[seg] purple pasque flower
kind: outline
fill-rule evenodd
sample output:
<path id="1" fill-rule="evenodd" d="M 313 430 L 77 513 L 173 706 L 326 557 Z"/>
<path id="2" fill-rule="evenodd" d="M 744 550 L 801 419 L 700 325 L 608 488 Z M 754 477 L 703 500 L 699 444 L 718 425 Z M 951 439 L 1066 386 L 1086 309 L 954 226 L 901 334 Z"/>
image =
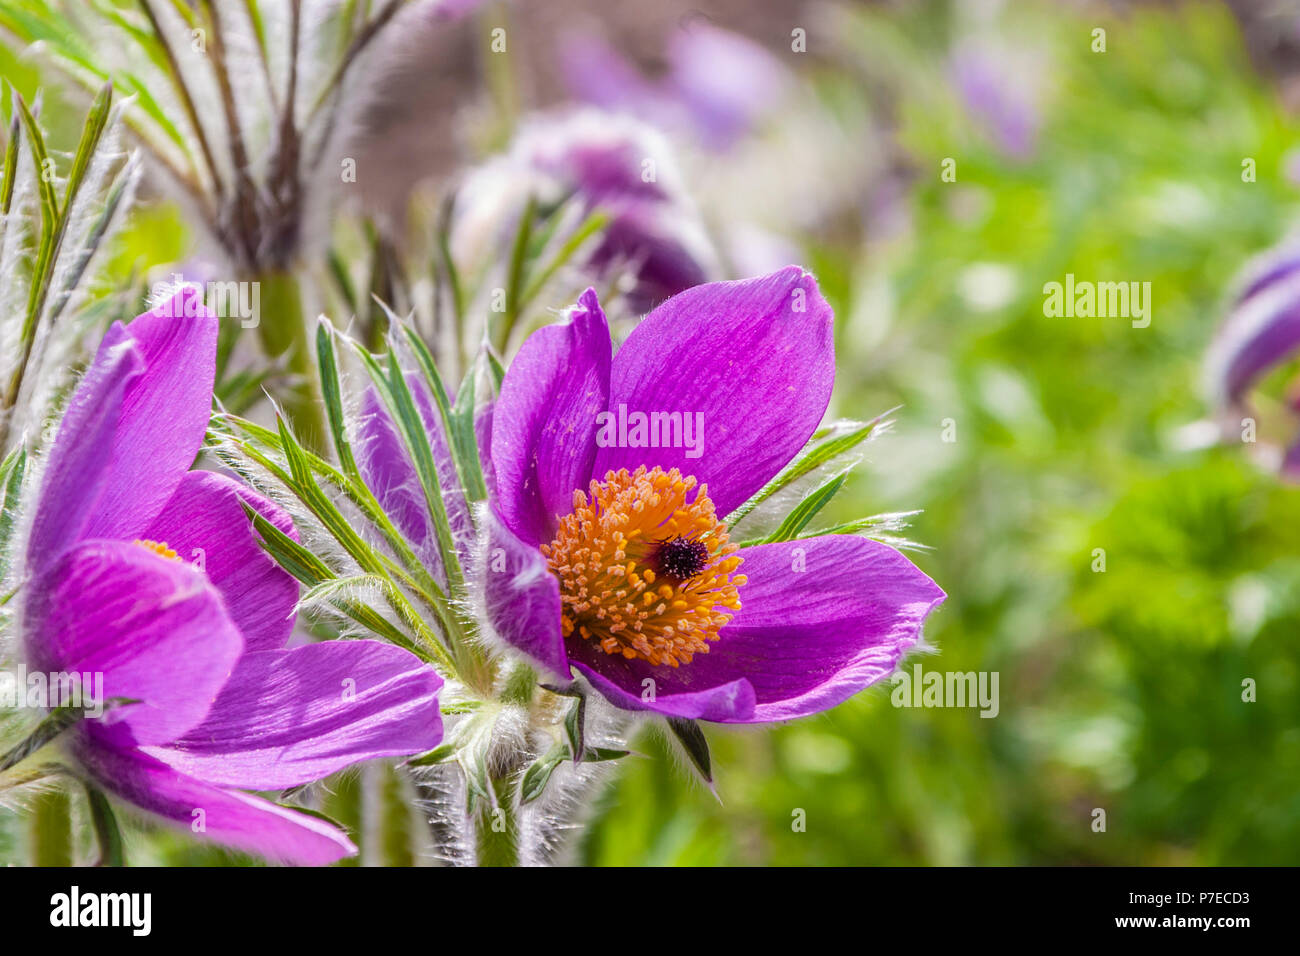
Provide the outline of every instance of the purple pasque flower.
<path id="1" fill-rule="evenodd" d="M 984 128 L 994 144 L 1004 156 L 1017 161 L 1029 161 L 1036 149 L 1042 117 L 1035 95 L 1035 84 L 1027 79 L 1040 71 L 1041 66 L 1021 61 L 1008 50 L 972 39 L 962 43 L 953 51 L 950 67 L 952 80 L 965 108 Z"/>
<path id="2" fill-rule="evenodd" d="M 495 249 L 505 237 L 495 234 L 501 222 L 531 195 L 545 206 L 573 198 L 585 214 L 600 209 L 610 218 L 586 264 L 592 274 L 603 277 L 625 268 L 635 281 L 628 297 L 641 309 L 718 274 L 717 257 L 698 212 L 679 177 L 670 143 L 656 130 L 633 118 L 590 109 L 535 116 L 523 124 L 508 155 L 478 169 L 458 193 L 453 241 L 462 250 L 486 244 Z"/>
<path id="3" fill-rule="evenodd" d="M 1300 243 L 1289 241 L 1252 261 L 1239 278 L 1228 316 L 1217 331 L 1206 356 L 1206 379 L 1225 437 L 1240 441 L 1244 418 L 1256 418 L 1258 413 L 1252 398 L 1261 381 L 1300 357 Z M 1255 424 L 1282 434 L 1280 440 L 1257 442 L 1266 456 L 1272 457 L 1282 476 L 1300 482 L 1300 387 L 1297 381 L 1284 401 L 1288 413 Z"/>
<path id="4" fill-rule="evenodd" d="M 566 324 L 542 328 L 526 341 L 507 372 L 494 412 L 491 442 L 496 485 L 485 586 L 488 617 L 498 635 L 565 680 L 574 666 L 616 706 L 677 717 L 741 723 L 789 719 L 825 710 L 891 673 L 901 655 L 919 639 L 924 619 L 946 596 L 927 576 L 889 546 L 851 535 L 822 536 L 736 549 L 722 520 L 769 481 L 808 442 L 827 408 L 834 377 L 832 314 L 812 276 L 795 266 L 757 279 L 701 285 L 655 308 L 612 357 L 609 328 L 594 291 L 585 292 Z M 644 427 L 657 419 L 657 442 Z M 673 414 L 681 421 L 680 441 L 671 424 Z"/>
<path id="5" fill-rule="evenodd" d="M 571 97 L 607 110 L 626 112 L 649 120 L 662 128 L 694 134 L 706 148 L 724 152 L 780 108 L 794 83 L 789 69 L 764 47 L 737 33 L 697 20 L 675 33 L 666 48 L 668 70 L 660 80 L 650 80 L 597 33 L 576 30 L 563 39 L 560 58 Z"/>
<path id="6" fill-rule="evenodd" d="M 240 503 L 245 501 L 287 534 L 295 533 L 286 513 L 223 474 L 189 470 L 203 442 L 210 413 L 218 321 L 189 286 L 155 309 L 109 330 L 67 410 L 49 459 L 27 546 L 29 578 L 23 612 L 25 651 L 30 669 L 103 675 L 103 696 L 135 701 L 83 720 L 69 732 L 69 753 L 94 783 L 129 803 L 220 843 L 286 862 L 323 865 L 356 851 L 344 833 L 329 824 L 235 789 L 273 790 L 311 782 L 360 760 L 428 751 L 440 741 L 439 676 L 405 650 L 373 641 L 335 641 L 289 648 L 298 584 L 260 549 Z"/>

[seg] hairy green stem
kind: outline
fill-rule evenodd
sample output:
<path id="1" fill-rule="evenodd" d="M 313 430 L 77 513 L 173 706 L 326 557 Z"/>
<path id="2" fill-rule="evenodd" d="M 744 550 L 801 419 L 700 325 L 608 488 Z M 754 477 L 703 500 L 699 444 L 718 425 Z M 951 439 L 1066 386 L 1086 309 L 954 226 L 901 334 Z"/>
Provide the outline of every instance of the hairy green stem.
<path id="1" fill-rule="evenodd" d="M 41 867 L 66 867 L 72 865 L 72 828 L 71 803 L 68 793 L 62 787 L 39 794 L 34 800 L 30 819 L 29 844 L 31 865 Z"/>
<path id="2" fill-rule="evenodd" d="M 363 841 L 362 786 L 361 775 L 357 772 L 343 772 L 332 778 L 322 800 L 322 811 L 351 834 L 364 853 Z M 338 865 L 348 867 L 357 867 L 360 863 L 359 856 L 344 858 Z"/>
<path id="3" fill-rule="evenodd" d="M 297 278 L 287 270 L 264 273 L 253 281 L 259 282 L 260 310 L 257 331 L 266 354 L 273 358 L 284 356 L 285 366 L 295 379 L 290 389 L 280 396 L 283 410 L 300 442 L 316 453 L 324 452 L 327 433 L 314 363 L 312 340 Z"/>
<path id="4" fill-rule="evenodd" d="M 478 865 L 486 867 L 509 867 L 518 866 L 520 861 L 520 836 L 518 815 L 514 800 L 514 788 L 512 776 L 492 778 L 491 784 L 497 798 L 497 807 L 482 804 L 474 816 Z"/>

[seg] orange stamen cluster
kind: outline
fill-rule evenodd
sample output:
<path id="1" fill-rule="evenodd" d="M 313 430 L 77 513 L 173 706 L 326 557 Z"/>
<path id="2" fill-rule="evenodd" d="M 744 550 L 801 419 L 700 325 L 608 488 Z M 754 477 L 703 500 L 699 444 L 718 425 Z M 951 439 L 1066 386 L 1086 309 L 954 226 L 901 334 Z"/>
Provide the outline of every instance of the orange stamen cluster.
<path id="1" fill-rule="evenodd" d="M 177 553 L 164 542 L 160 542 L 148 539 L 136 539 L 133 543 L 153 552 L 165 558 L 173 560 L 179 560 Z"/>
<path id="2" fill-rule="evenodd" d="M 707 485 L 700 485 L 689 502 L 686 497 L 698 485 L 694 477 L 642 466 L 631 474 L 625 469 L 607 472 L 603 481 L 591 481 L 588 494 L 575 490 L 573 512 L 562 519 L 555 540 L 541 549 L 560 584 L 563 632 L 566 638 L 576 631 L 582 638 L 595 641 L 605 653 L 676 667 L 705 652 L 740 605 L 738 591 L 746 576 L 733 574 L 741 562 L 707 494 Z M 673 560 L 660 560 L 670 552 Z"/>

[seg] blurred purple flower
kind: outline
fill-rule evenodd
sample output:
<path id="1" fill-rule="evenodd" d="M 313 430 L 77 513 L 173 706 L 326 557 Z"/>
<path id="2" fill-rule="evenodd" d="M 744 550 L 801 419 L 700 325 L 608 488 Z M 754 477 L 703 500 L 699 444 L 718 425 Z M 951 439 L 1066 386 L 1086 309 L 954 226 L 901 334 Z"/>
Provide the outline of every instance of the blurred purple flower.
<path id="1" fill-rule="evenodd" d="M 609 110 L 631 113 L 669 130 L 694 133 L 705 147 L 723 151 L 749 132 L 766 116 L 778 109 L 791 84 L 790 71 L 768 50 L 741 35 L 697 21 L 676 33 L 667 48 L 668 71 L 660 81 L 652 82 L 597 33 L 573 31 L 562 40 L 560 58 L 571 97 Z"/>
<path id="2" fill-rule="evenodd" d="M 1300 357 L 1300 244 L 1288 242 L 1251 262 L 1242 273 L 1230 312 L 1212 341 L 1206 357 L 1206 372 L 1211 396 L 1226 435 L 1238 440 L 1243 417 L 1255 417 L 1249 398 L 1254 387 L 1268 374 Z M 1285 400 L 1294 418 L 1287 426 L 1291 436 L 1277 463 L 1283 476 L 1300 482 L 1300 388 Z"/>
<path id="3" fill-rule="evenodd" d="M 678 178 L 669 144 L 654 129 L 628 117 L 612 116 L 589 109 L 555 116 L 536 117 L 524 126 L 507 156 L 478 170 L 457 196 L 458 232 L 462 237 L 502 218 L 500 204 L 523 205 L 512 197 L 531 194 L 543 203 L 555 203 L 574 196 L 586 213 L 599 209 L 612 217 L 586 266 L 601 277 L 618 268 L 629 268 L 636 279 L 629 297 L 639 310 L 708 279 L 717 270 L 714 253 L 696 211 Z"/>
<path id="4" fill-rule="evenodd" d="M 372 641 L 329 642 L 285 649 L 293 626 L 298 585 L 261 550 L 240 504 L 245 502 L 286 533 L 295 534 L 289 517 L 274 505 L 223 474 L 189 470 L 202 445 L 211 407 L 218 322 L 190 286 L 157 308 L 108 331 L 63 420 L 44 478 L 27 550 L 31 581 L 24 610 L 25 648 L 30 666 L 43 671 L 102 674 L 104 697 L 135 701 L 75 725 L 69 751 L 92 780 L 129 803 L 229 846 L 293 863 L 324 864 L 356 851 L 346 835 L 327 823 L 232 788 L 271 790 L 308 783 L 363 759 L 428 751 L 441 739 L 437 675 L 405 650 Z"/>
<path id="5" fill-rule="evenodd" d="M 831 535 L 737 548 L 720 519 L 747 500 L 800 451 L 824 417 L 834 380 L 832 313 L 811 276 L 796 266 L 762 278 L 700 285 L 669 300 L 644 319 L 613 357 L 609 327 L 593 289 L 584 293 L 567 323 L 541 329 L 527 340 L 508 370 L 495 408 L 491 440 L 497 487 L 488 544 L 495 565 L 486 574 L 486 609 L 495 633 L 565 680 L 574 666 L 616 706 L 677 717 L 744 723 L 788 719 L 823 711 L 892 673 L 901 655 L 919 639 L 924 618 L 945 596 L 933 582 L 893 548 L 853 535 Z M 678 413 L 682 422 L 704 423 L 697 445 L 664 441 L 657 447 L 611 434 L 612 421 L 628 412 Z"/>
<path id="6" fill-rule="evenodd" d="M 1028 160 L 1035 151 L 1041 118 L 1027 77 L 1021 75 L 1007 59 L 996 51 L 970 41 L 959 46 L 953 54 L 950 67 L 953 81 L 967 110 L 984 126 L 997 148 L 1007 157 L 1020 161 Z"/>

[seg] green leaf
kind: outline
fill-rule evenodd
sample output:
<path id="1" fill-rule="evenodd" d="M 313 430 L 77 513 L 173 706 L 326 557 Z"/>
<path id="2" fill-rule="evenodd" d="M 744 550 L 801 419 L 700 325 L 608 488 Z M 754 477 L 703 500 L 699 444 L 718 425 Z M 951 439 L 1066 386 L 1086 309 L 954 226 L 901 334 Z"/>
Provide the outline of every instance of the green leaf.
<path id="1" fill-rule="evenodd" d="M 337 577 L 334 571 L 316 555 L 283 532 L 251 506 L 241 500 L 240 504 L 260 538 L 260 544 L 279 565 L 310 588 Z M 425 660 L 429 660 L 428 651 L 399 630 L 377 611 L 360 601 L 339 597 L 331 600 L 331 604 L 341 612 L 374 633 L 410 651 Z"/>
<path id="2" fill-rule="evenodd" d="M 462 283 L 450 250 L 450 232 L 454 209 L 455 193 L 450 191 L 441 207 L 437 229 L 437 263 L 436 274 L 440 277 L 439 287 L 445 281 L 450 293 L 455 328 L 460 329 L 464 323 L 464 293 Z"/>
<path id="3" fill-rule="evenodd" d="M 18 162 L 21 139 L 21 120 L 16 114 L 10 122 L 8 143 L 6 147 L 3 171 L 3 177 L 0 181 L 0 214 L 8 215 L 11 210 L 18 170 Z"/>
<path id="4" fill-rule="evenodd" d="M 100 855 L 95 865 L 99 867 L 116 867 L 125 866 L 124 843 L 114 812 L 106 796 L 96 787 L 86 783 L 85 788 L 91 821 Z"/>
<path id="5" fill-rule="evenodd" d="M 486 755 L 462 749 L 456 757 L 466 781 L 471 808 L 475 799 L 487 801 L 492 806 L 496 806 L 496 797 L 488 772 Z"/>
<path id="6" fill-rule="evenodd" d="M 575 763 L 583 760 L 586 753 L 585 734 L 585 696 L 578 694 L 566 712 L 564 723 L 567 738 L 569 743 L 570 757 Z"/>
<path id="7" fill-rule="evenodd" d="M 683 749 L 695 769 L 706 783 L 712 785 L 711 761 L 708 741 L 696 721 L 669 717 L 667 723 L 669 728 Z"/>
<path id="8" fill-rule="evenodd" d="M 484 350 L 492 377 L 496 393 L 499 394 L 505 375 L 505 368 L 498 356 L 490 349 Z"/>
<path id="9" fill-rule="evenodd" d="M 406 761 L 406 765 L 415 767 L 436 765 L 448 762 L 456 755 L 457 747 L 453 744 L 445 743 L 428 752 Z"/>
<path id="10" fill-rule="evenodd" d="M 357 343 L 353 343 L 355 351 L 361 360 L 392 420 L 396 424 L 414 464 L 434 526 L 448 581 L 453 592 L 459 592 L 463 585 L 463 573 L 459 561 L 459 553 L 453 541 L 442 489 L 429 439 L 396 356 L 389 353 L 389 373 L 385 374 L 371 354 Z"/>
<path id="11" fill-rule="evenodd" d="M 312 512 L 336 540 L 361 567 L 368 574 L 383 574 L 383 560 L 368 546 L 329 497 L 324 494 L 314 478 L 304 449 L 296 440 L 282 419 L 277 414 L 277 423 L 282 447 L 292 475 L 289 487 Z"/>
<path id="12" fill-rule="evenodd" d="M 526 264 L 526 252 L 536 212 L 536 198 L 530 194 L 521 216 L 510 255 L 506 286 L 506 309 L 496 342 L 497 348 L 502 352 L 506 351 L 513 330 L 522 312 L 523 286 Z"/>
<path id="13" fill-rule="evenodd" d="M 0 466 L 0 580 L 3 580 L 7 572 L 9 559 L 8 549 L 18 513 L 19 499 L 26 468 L 27 456 L 25 444 L 21 444 L 7 456 Z"/>
<path id="14" fill-rule="evenodd" d="M 11 769 L 51 742 L 87 716 L 86 708 L 77 704 L 65 704 L 51 710 L 24 740 L 0 757 L 0 775 Z M 103 701 L 104 712 L 124 705 L 138 702 L 133 699 L 117 697 Z"/>
<path id="15" fill-rule="evenodd" d="M 428 766 L 446 763 L 454 759 L 466 741 L 471 735 L 479 730 L 478 722 L 472 718 L 455 722 L 446 733 L 441 744 L 428 752 L 405 761 L 407 766 Z M 443 714 L 453 713 L 456 711 L 444 709 Z"/>
<path id="16" fill-rule="evenodd" d="M 241 499 L 240 504 L 260 538 L 261 545 L 273 559 L 302 583 L 312 586 L 336 576 L 333 570 L 319 557 L 283 532 L 249 504 Z"/>
<path id="17" fill-rule="evenodd" d="M 547 283 L 582 247 L 590 238 L 603 229 L 610 222 L 610 215 L 600 210 L 595 210 L 586 217 L 566 240 L 552 260 L 537 275 L 525 291 L 519 306 L 522 311 L 538 296 Z"/>
<path id="18" fill-rule="evenodd" d="M 583 757 L 583 762 L 602 762 L 620 759 L 629 755 L 631 751 L 625 749 L 621 749 L 600 747 L 588 747 Z"/>
<path id="19" fill-rule="evenodd" d="M 310 469 L 344 494 L 383 536 L 403 564 L 404 570 L 380 555 L 388 572 L 396 577 L 429 608 L 445 626 L 450 612 L 442 589 L 414 553 L 410 544 L 395 527 L 370 490 L 360 479 L 353 480 L 308 450 L 299 448 Z M 252 439 L 284 455 L 283 443 L 278 433 L 236 416 L 223 413 L 213 418 L 215 427 L 232 426 Z M 273 462 L 250 445 L 246 440 L 238 443 L 241 451 L 292 490 L 294 480 Z M 238 470 L 239 461 L 218 447 L 217 454 Z"/>
<path id="20" fill-rule="evenodd" d="M 896 408 L 888 411 L 866 423 L 854 426 L 849 432 L 832 439 L 818 443 L 798 457 L 757 493 L 727 516 L 724 522 L 729 528 L 733 528 L 760 504 L 795 481 L 834 459 L 851 451 L 887 425 L 886 417 L 894 412 Z"/>
<path id="21" fill-rule="evenodd" d="M 326 321 L 318 324 L 316 338 L 316 348 L 320 371 L 323 398 L 326 408 L 328 422 L 338 457 L 344 472 L 358 482 L 362 480 L 346 434 L 345 422 L 337 359 L 333 341 L 332 328 Z"/>
<path id="22" fill-rule="evenodd" d="M 437 405 L 444 432 L 448 436 L 458 476 L 469 501 L 486 500 L 487 493 L 474 427 L 474 397 L 471 389 L 467 402 L 458 394 L 455 411 L 451 405 L 447 392 L 432 355 L 427 346 L 414 329 L 404 323 L 397 323 L 396 327 L 401 329 Z M 390 340 L 390 353 L 397 354 L 397 342 Z M 466 393 L 462 385 L 461 394 Z"/>
<path id="23" fill-rule="evenodd" d="M 541 796 L 551 776 L 558 765 L 564 760 L 568 753 L 568 748 L 565 744 L 555 743 L 546 754 L 535 761 L 526 769 L 520 784 L 520 804 L 527 804 Z"/>
<path id="24" fill-rule="evenodd" d="M 780 542 L 793 540 L 820 510 L 832 499 L 842 486 L 848 475 L 848 469 L 832 477 L 809 493 L 786 517 L 776 529 L 764 539 L 762 543 Z M 740 546 L 748 546 L 747 541 Z"/>
<path id="25" fill-rule="evenodd" d="M 14 95 L 33 159 L 40 200 L 41 228 L 35 256 L 25 313 L 17 347 L 21 356 L 3 395 L 3 409 L 12 408 L 18 397 L 36 336 L 38 326 L 50 289 L 52 275 L 69 225 L 76 198 L 108 120 L 113 87 L 107 82 L 100 89 L 88 114 L 68 178 L 62 207 L 55 194 L 52 178 L 45 175 L 48 153 L 40 130 L 32 113 L 20 96 Z"/>
<path id="26" fill-rule="evenodd" d="M 337 819 L 319 810 L 292 803 L 281 802 L 276 805 L 293 813 L 305 815 L 326 823 L 341 831 L 346 832 L 347 828 L 340 823 Z"/>
<path id="27" fill-rule="evenodd" d="M 80 248 L 76 253 L 63 285 L 50 309 L 50 322 L 57 320 L 83 277 L 110 226 L 122 205 L 139 164 L 132 158 L 117 176 L 102 201 L 103 205 L 91 226 L 85 233 L 85 238 Z"/>

